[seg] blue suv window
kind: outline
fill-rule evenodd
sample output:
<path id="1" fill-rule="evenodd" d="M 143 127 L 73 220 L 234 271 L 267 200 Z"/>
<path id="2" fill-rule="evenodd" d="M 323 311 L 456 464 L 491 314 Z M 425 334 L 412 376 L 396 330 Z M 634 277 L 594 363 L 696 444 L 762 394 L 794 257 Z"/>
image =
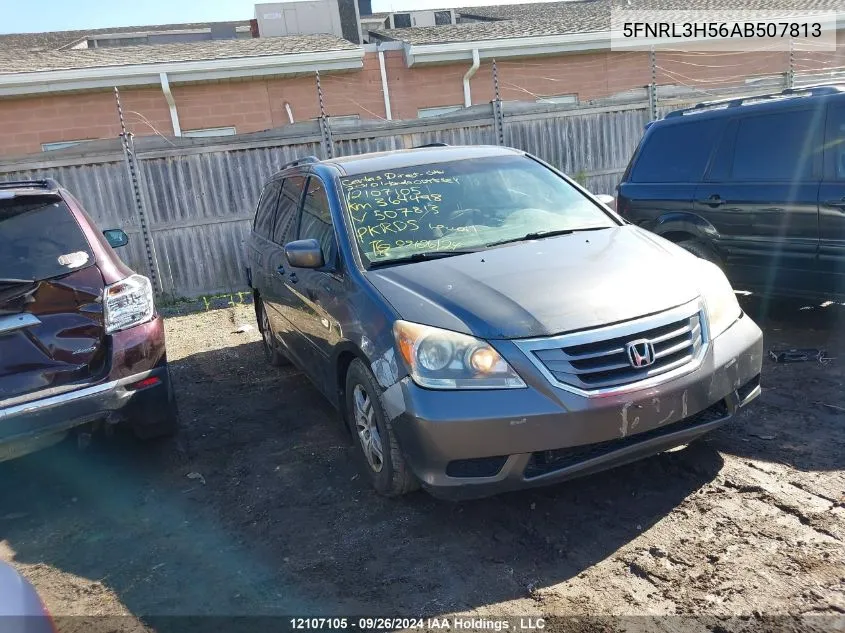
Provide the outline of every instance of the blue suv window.
<path id="1" fill-rule="evenodd" d="M 790 111 L 748 117 L 740 120 L 736 138 L 731 179 L 735 181 L 790 181 L 810 178 L 813 170 L 814 155 L 819 150 L 813 131 L 815 114 L 813 110 Z"/>
<path id="2" fill-rule="evenodd" d="M 631 175 L 631 181 L 639 183 L 674 183 L 697 182 L 701 180 L 716 136 L 722 121 L 716 119 L 709 119 L 655 127 L 644 143 Z"/>

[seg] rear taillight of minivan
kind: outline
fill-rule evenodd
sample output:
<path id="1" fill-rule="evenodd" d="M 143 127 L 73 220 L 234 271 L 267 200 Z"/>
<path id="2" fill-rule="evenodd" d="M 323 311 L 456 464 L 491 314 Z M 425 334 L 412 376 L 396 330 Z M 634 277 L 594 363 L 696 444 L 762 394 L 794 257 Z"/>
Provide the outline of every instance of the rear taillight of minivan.
<path id="1" fill-rule="evenodd" d="M 142 275 L 136 274 L 108 286 L 104 290 L 104 309 L 106 333 L 112 333 L 142 324 L 152 320 L 154 313 L 154 298 L 150 280 Z"/>

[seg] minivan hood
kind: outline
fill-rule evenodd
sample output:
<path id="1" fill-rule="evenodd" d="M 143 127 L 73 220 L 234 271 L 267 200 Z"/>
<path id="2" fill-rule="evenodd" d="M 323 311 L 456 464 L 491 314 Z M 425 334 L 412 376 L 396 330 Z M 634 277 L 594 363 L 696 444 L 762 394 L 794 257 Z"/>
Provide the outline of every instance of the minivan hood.
<path id="1" fill-rule="evenodd" d="M 696 259 L 681 249 L 639 228 L 627 225 L 604 230 L 577 233 L 548 239 L 518 243 L 475 253 L 367 271 L 366 276 L 400 315 L 402 319 L 491 339 L 547 336 L 614 323 L 661 311 L 694 300 L 699 294 L 696 284 Z"/>

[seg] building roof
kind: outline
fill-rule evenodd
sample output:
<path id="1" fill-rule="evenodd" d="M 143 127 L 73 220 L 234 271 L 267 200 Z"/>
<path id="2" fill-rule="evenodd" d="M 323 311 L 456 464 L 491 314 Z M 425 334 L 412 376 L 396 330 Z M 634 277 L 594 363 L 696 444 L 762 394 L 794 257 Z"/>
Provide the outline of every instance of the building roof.
<path id="1" fill-rule="evenodd" d="M 801 12 L 816 10 L 832 10 L 845 11 L 845 0 L 571 0 L 565 1 L 510 4 L 460 8 L 456 9 L 462 20 L 461 24 L 401 29 L 383 29 L 370 32 L 382 40 L 400 40 L 413 45 L 476 41 L 608 31 L 610 27 L 610 12 L 612 7 L 640 10 L 689 10 L 702 11 L 779 10 Z"/>
<path id="2" fill-rule="evenodd" d="M 29 33 L 0 34 L 0 50 L 9 48 L 22 49 L 32 52 L 45 51 L 52 51 L 71 46 L 86 39 L 99 35 L 130 33 L 148 33 L 187 30 L 209 29 L 216 24 L 232 25 L 237 29 L 249 28 L 250 21 L 236 21 L 234 22 L 208 23 L 210 22 L 120 27 L 82 30 Z"/>
<path id="3" fill-rule="evenodd" d="M 85 49 L 24 49 L 20 47 L 7 47 L 0 38 L 0 74 L 132 65 L 171 62 L 183 62 L 235 58 L 243 58 L 356 49 L 355 45 L 344 39 L 331 35 L 306 35 L 247 39 L 210 40 L 187 42 Z M 56 38 L 52 41 L 69 41 L 65 38 Z M 132 32 L 142 30 L 136 27 Z"/>

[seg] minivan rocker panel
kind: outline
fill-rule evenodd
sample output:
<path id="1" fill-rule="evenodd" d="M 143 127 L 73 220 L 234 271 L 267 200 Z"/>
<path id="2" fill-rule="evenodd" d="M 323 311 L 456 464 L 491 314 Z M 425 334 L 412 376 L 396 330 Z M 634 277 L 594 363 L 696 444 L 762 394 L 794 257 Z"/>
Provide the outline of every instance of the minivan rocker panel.
<path id="1" fill-rule="evenodd" d="M 369 271 L 365 275 L 404 319 L 489 339 L 505 339 L 544 336 L 607 325 L 675 307 L 695 299 L 699 295 L 695 286 L 696 262 L 685 251 L 636 227 L 622 226 L 601 231 L 572 234 L 544 240 L 518 243 L 502 248 L 456 257 Z"/>

